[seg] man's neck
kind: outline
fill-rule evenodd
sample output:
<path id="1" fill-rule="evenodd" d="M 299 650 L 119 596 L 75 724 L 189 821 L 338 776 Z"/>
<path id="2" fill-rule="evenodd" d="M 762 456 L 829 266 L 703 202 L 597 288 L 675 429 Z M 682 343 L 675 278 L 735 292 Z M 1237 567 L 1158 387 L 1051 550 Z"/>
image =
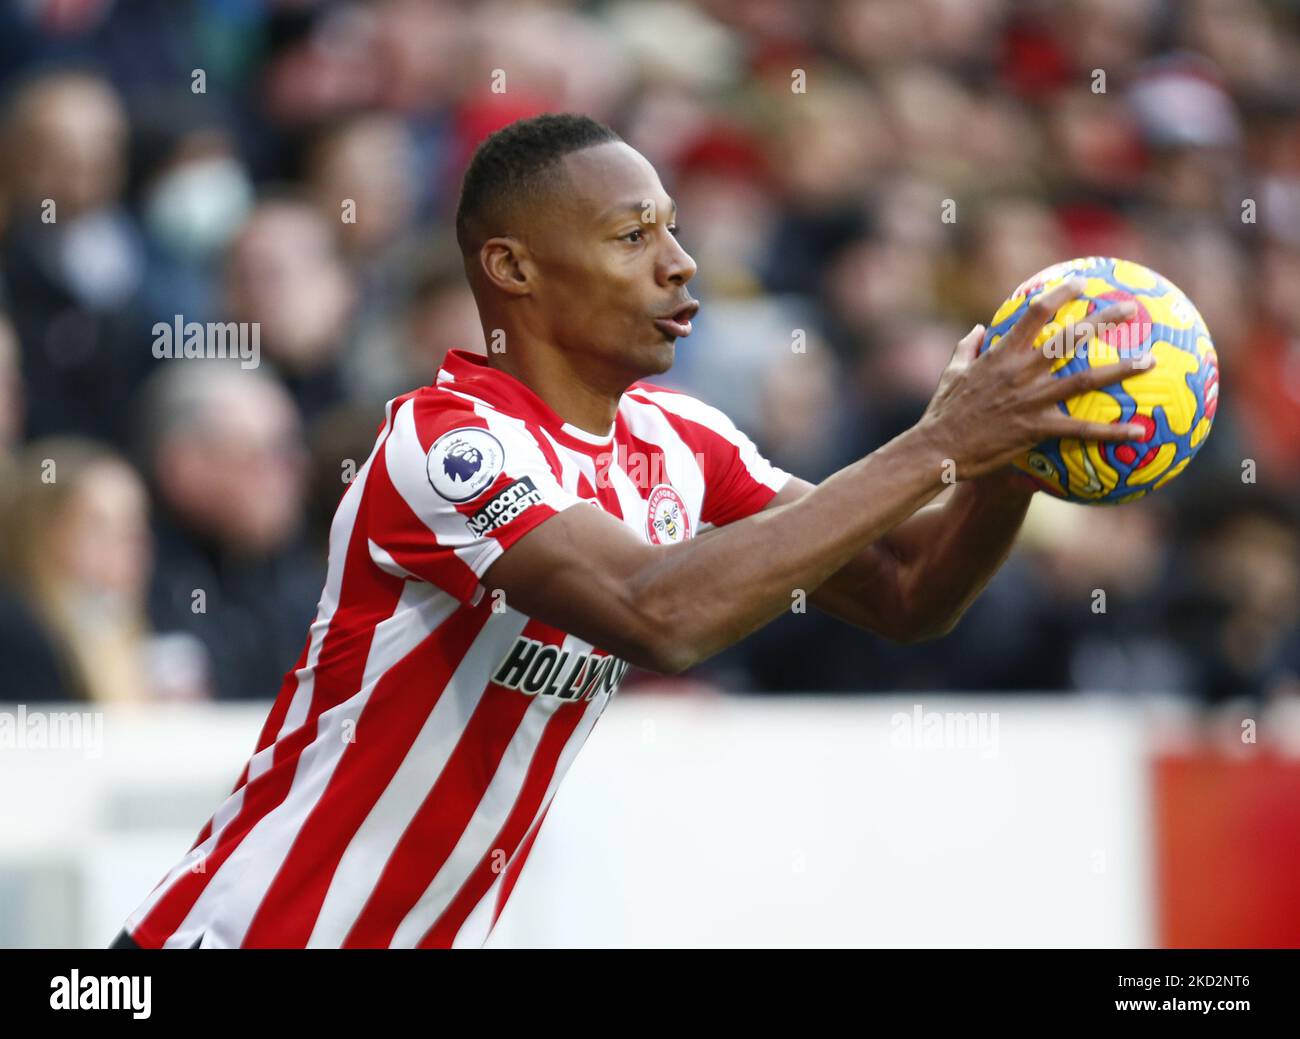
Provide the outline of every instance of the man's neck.
<path id="1" fill-rule="evenodd" d="M 591 364 L 575 365 L 569 354 L 549 344 L 534 342 L 498 353 L 487 352 L 488 365 L 510 375 L 524 383 L 567 423 L 598 436 L 605 436 L 613 426 L 622 392 L 635 380 L 615 375 L 607 370 L 591 370 Z"/>

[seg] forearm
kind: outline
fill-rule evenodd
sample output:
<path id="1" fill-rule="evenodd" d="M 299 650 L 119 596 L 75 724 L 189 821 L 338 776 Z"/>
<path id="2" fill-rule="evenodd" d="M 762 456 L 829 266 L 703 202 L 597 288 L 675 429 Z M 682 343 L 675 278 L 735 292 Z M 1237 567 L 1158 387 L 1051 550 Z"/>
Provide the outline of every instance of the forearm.
<path id="1" fill-rule="evenodd" d="M 902 634 L 908 641 L 935 637 L 949 632 L 1008 557 L 1032 499 L 1033 485 L 1010 468 L 982 478 L 960 483 L 946 502 L 926 508 L 891 532 L 884 540 L 898 567 L 898 610 L 901 616 Z"/>
<path id="2" fill-rule="evenodd" d="M 912 429 L 861 460 L 834 474 L 808 494 L 662 552 L 633 576 L 630 593 L 653 607 L 661 624 L 670 625 L 675 637 L 676 666 L 688 666 L 732 644 L 791 607 L 798 592 L 811 596 L 816 588 L 942 490 L 943 453 L 934 449 L 923 432 Z"/>

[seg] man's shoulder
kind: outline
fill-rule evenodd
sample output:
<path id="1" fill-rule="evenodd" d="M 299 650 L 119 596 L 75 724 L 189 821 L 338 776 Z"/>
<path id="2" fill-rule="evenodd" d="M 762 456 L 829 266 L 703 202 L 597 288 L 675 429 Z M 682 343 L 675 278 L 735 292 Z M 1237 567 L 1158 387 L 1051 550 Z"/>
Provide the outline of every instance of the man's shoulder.
<path id="1" fill-rule="evenodd" d="M 683 390 L 641 380 L 628 387 L 624 399 L 632 401 L 636 405 L 650 405 L 669 416 L 671 420 L 688 430 L 699 429 L 710 431 L 731 439 L 736 432 L 736 427 L 730 418 L 717 407 Z"/>
<path id="2" fill-rule="evenodd" d="M 526 416 L 513 414 L 497 405 L 476 397 L 445 384 L 426 385 L 394 399 L 389 404 L 390 421 L 399 421 L 399 414 L 405 407 L 422 440 L 448 432 L 460 427 L 473 427 L 491 430 L 505 424 L 512 429 L 522 429 Z"/>
<path id="3" fill-rule="evenodd" d="M 486 402 L 455 387 L 451 382 L 436 382 L 412 390 L 394 399 L 392 403 L 396 407 L 409 401 L 414 408 L 428 414 L 445 412 L 450 413 L 473 414 L 477 408 L 491 407 Z"/>
<path id="4" fill-rule="evenodd" d="M 466 502 L 486 489 L 502 471 L 535 473 L 539 465 L 552 469 L 546 448 L 526 419 L 494 404 L 444 386 L 426 386 L 391 400 L 386 421 L 385 464 L 390 475 L 412 492 L 429 484 L 449 503 Z"/>

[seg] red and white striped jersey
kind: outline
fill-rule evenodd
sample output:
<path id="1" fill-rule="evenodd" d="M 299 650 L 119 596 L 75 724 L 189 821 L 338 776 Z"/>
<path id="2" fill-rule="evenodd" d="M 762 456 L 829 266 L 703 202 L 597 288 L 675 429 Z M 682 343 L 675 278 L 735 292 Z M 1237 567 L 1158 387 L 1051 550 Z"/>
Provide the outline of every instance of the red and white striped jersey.
<path id="1" fill-rule="evenodd" d="M 389 401 L 375 448 L 343 496 L 331 526 L 327 579 L 305 649 L 284 682 L 241 777 L 191 847 L 126 922 L 128 932 L 143 947 L 443 947 L 483 944 L 511 893 L 560 781 L 623 677 L 627 664 L 585 641 L 514 610 L 479 583 L 487 568 L 522 535 L 570 505 L 595 506 L 618 518 L 649 543 L 668 544 L 761 510 L 787 480 L 722 413 L 688 395 L 637 382 L 623 394 L 612 431 L 602 438 L 565 422 L 526 385 L 467 351 L 450 352 L 434 384 Z"/>

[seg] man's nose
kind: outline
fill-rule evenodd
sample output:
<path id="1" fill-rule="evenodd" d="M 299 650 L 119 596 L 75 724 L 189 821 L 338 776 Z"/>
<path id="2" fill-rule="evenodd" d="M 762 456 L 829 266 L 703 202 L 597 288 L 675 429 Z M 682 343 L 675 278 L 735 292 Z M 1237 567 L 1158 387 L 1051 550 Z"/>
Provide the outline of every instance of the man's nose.
<path id="1" fill-rule="evenodd" d="M 696 263 L 681 245 L 675 236 L 670 235 L 661 264 L 662 278 L 665 283 L 684 285 L 694 277 L 697 269 Z"/>

